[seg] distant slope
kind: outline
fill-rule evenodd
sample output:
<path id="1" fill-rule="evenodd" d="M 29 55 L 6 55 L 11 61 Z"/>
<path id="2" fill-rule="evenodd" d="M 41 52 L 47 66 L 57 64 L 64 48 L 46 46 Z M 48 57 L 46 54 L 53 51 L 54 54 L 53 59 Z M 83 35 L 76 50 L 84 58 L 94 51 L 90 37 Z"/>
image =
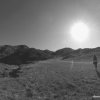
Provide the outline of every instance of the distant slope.
<path id="1" fill-rule="evenodd" d="M 0 51 L 0 62 L 8 64 L 15 64 L 13 65 L 17 64 L 16 65 L 27 63 L 30 63 L 28 62 L 32 61 L 44 60 L 50 58 L 52 54 L 52 52 L 48 50 L 41 50 L 33 48 L 30 48 L 25 45 L 12 46 L 4 45 L 5 46 L 1 46 Z"/>
<path id="2" fill-rule="evenodd" d="M 72 50 L 74 51 L 68 54 L 70 55 L 63 56 L 63 59 L 67 59 L 71 58 L 79 60 L 83 59 L 86 60 L 92 60 L 92 58 L 94 54 L 98 57 L 100 58 L 100 47 L 96 47 L 98 48 L 86 48 L 82 49 Z"/>
<path id="3" fill-rule="evenodd" d="M 73 49 L 69 48 L 63 48 L 61 49 L 60 49 L 54 52 L 54 55 L 59 56 L 64 56 L 68 55 L 68 54 L 73 52 Z"/>
<path id="4" fill-rule="evenodd" d="M 41 60 L 44 60 L 56 57 L 62 57 L 64 59 L 79 59 L 77 60 L 83 59 L 87 60 L 88 58 L 88 60 L 92 59 L 93 54 L 96 54 L 99 58 L 100 56 L 100 47 L 94 48 L 87 48 L 74 50 L 70 48 L 63 48 L 58 50 L 54 52 L 49 50 L 43 50 L 32 48 L 27 47 L 29 46 L 23 45 L 18 45 L 14 46 L 8 45 L 2 45 L 4 46 L 0 46 L 0 62 L 3 63 L 17 65 L 28 63 Z"/>

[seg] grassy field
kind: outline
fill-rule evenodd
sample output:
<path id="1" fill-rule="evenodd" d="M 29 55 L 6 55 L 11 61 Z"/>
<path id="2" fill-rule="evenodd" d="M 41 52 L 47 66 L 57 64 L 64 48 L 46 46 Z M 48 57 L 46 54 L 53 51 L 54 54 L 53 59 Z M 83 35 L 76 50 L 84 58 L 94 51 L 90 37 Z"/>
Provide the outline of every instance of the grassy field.
<path id="1" fill-rule="evenodd" d="M 13 78 L 8 75 L 5 76 L 5 77 L 1 75 L 0 78 L 0 100 L 93 100 L 91 99 L 93 95 L 100 95 L 100 72 L 99 74 L 100 69 L 100 65 L 98 65 L 98 71 L 95 71 L 95 69 L 92 63 L 90 62 L 76 62 L 60 60 L 59 59 L 57 60 L 53 60 L 41 61 L 34 64 L 30 64 L 24 65 L 21 66 L 21 72 L 23 73 L 19 73 L 19 77 L 15 78 Z M 2 64 L 0 64 L 0 73 L 2 73 L 2 71 L 5 71 L 4 68 L 7 68 L 6 75 L 13 67 L 17 67 L 18 66 L 13 66 Z"/>

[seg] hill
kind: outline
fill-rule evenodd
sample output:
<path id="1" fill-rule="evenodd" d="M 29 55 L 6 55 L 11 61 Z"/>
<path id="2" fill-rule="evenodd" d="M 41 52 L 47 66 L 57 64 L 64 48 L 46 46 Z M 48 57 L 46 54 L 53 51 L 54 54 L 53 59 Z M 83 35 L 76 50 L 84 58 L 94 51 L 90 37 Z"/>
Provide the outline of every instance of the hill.
<path id="1" fill-rule="evenodd" d="M 68 54 L 73 52 L 74 50 L 70 48 L 63 48 L 61 49 L 60 49 L 54 52 L 54 55 L 59 56 L 63 56 L 68 55 Z"/>
<path id="2" fill-rule="evenodd" d="M 7 45 L 3 45 L 5 46 L 1 46 L 0 49 L 0 62 L 3 63 L 17 65 L 28 63 L 33 61 L 44 60 L 45 60 L 51 57 L 52 53 L 51 51 L 47 50 L 41 50 L 33 48 L 29 48 L 28 46 L 24 45 L 13 46 Z"/>
<path id="3" fill-rule="evenodd" d="M 70 53 L 67 55 L 63 56 L 63 59 L 68 59 L 81 60 L 86 60 L 91 61 L 94 54 L 100 59 L 100 47 L 96 47 L 98 48 L 87 48 L 74 50 Z"/>
<path id="4" fill-rule="evenodd" d="M 91 48 L 77 49 L 75 50 L 71 48 L 63 48 L 56 51 L 44 50 L 42 50 L 34 48 L 29 48 L 28 46 L 24 45 L 18 45 L 14 46 L 8 45 L 2 45 L 4 46 L 0 46 L 0 62 L 2 63 L 16 65 L 24 64 L 37 61 L 42 60 L 44 60 L 56 57 L 62 57 L 62 59 L 68 59 L 81 60 L 85 59 L 83 60 L 92 60 L 93 53 L 94 54 L 96 54 L 100 59 L 100 47 L 95 48 Z"/>

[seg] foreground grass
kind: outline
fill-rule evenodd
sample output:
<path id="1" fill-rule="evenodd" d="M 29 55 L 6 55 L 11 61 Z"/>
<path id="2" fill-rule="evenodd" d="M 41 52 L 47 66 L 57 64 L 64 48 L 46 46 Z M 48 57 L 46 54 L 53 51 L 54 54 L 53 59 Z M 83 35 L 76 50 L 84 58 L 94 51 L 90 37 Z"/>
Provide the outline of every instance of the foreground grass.
<path id="1" fill-rule="evenodd" d="M 91 100 L 91 97 L 94 95 L 100 95 L 100 85 L 99 72 L 97 74 L 96 72 L 93 65 L 91 63 L 87 62 L 75 62 L 73 63 L 65 61 L 57 60 L 53 60 L 49 61 L 44 61 L 36 63 L 37 64 L 22 65 L 22 73 L 20 73 L 18 78 L 12 78 L 8 76 L 0 78 L 0 99 L 3 100 Z M 2 72 L 6 66 L 10 71 L 12 67 L 16 67 L 17 66 L 13 66 L 3 65 L 1 63 L 0 68 Z M 100 68 L 98 68 L 98 72 L 100 69 Z"/>

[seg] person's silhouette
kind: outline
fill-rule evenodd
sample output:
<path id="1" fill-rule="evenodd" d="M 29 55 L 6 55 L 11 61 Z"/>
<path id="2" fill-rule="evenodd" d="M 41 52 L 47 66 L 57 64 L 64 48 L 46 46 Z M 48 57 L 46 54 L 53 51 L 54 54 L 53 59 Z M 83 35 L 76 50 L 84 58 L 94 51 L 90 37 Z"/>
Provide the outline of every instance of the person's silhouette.
<path id="1" fill-rule="evenodd" d="M 97 63 L 98 63 L 96 55 L 94 55 L 93 58 L 93 63 L 95 67 L 96 71 L 97 69 Z"/>
<path id="2" fill-rule="evenodd" d="M 99 78 L 100 78 L 100 73 L 97 69 L 96 72 L 96 73 Z"/>

